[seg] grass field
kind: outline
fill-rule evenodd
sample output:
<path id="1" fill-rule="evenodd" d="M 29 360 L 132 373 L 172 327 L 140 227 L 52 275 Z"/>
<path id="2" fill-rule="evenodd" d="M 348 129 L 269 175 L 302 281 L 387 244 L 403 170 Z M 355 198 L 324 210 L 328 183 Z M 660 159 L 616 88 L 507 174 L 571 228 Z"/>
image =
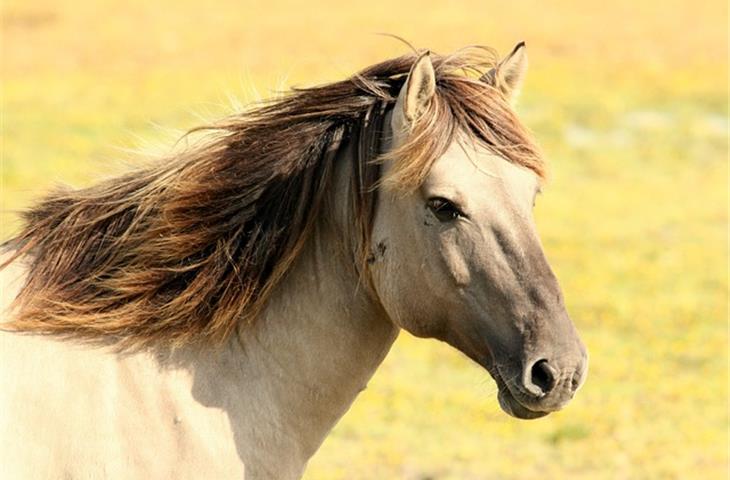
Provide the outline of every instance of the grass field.
<path id="1" fill-rule="evenodd" d="M 568 307 L 591 353 L 591 372 L 584 388 L 567 410 L 530 423 L 509 418 L 498 409 L 493 381 L 482 371 L 447 346 L 402 335 L 380 371 L 310 463 L 307 479 L 521 479 L 728 478 L 728 67 L 727 4 L 724 0 L 692 1 L 527 2 L 467 1 L 455 3 L 399 2 L 280 2 L 100 1 L 91 2 L 6 0 L 2 6 L 2 238 L 18 227 L 13 213 L 57 181 L 81 186 L 124 169 L 133 157 L 125 150 L 155 143 L 170 145 L 179 131 L 228 112 L 228 94 L 247 102 L 284 86 L 335 80 L 375 61 L 405 52 L 404 46 L 375 32 L 397 33 L 419 46 L 446 52 L 470 43 L 490 44 L 504 53 L 518 40 L 527 40 L 531 68 L 518 111 L 540 141 L 551 163 L 551 180 L 535 211 L 547 253 L 564 289 Z"/>

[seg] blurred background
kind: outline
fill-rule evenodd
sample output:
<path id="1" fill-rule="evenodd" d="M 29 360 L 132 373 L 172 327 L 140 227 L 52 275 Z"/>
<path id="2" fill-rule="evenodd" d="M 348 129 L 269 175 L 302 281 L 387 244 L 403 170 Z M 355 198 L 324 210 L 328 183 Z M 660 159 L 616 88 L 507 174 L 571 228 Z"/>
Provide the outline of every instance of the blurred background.
<path id="1" fill-rule="evenodd" d="M 1 237 L 7 238 L 18 228 L 16 212 L 58 181 L 79 186 L 124 170 L 136 161 L 127 150 L 172 144 L 179 132 L 232 111 L 231 98 L 245 103 L 289 86 L 338 80 L 367 65 L 408 51 L 402 44 L 374 33 L 397 33 L 417 46 L 445 53 L 468 44 L 487 44 L 506 54 L 519 40 L 526 40 L 531 64 L 518 112 L 543 146 L 551 166 L 551 179 L 535 211 L 550 262 L 561 280 L 569 310 L 591 353 L 589 381 L 566 410 L 529 423 L 507 417 L 498 408 L 495 385 L 485 372 L 445 345 L 402 334 L 383 366 L 310 463 L 306 479 L 517 479 L 728 478 L 728 8 L 726 0 L 502 1 L 425 2 L 405 1 L 330 2 L 143 0 L 110 1 L 6 0 L 2 4 L 2 114 Z"/>

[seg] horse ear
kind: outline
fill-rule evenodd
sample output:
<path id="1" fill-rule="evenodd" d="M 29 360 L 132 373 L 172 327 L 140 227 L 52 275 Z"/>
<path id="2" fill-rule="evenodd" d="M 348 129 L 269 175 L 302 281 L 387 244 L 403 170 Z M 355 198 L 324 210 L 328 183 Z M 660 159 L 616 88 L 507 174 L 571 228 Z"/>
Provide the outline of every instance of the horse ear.
<path id="1" fill-rule="evenodd" d="M 436 85 L 435 72 L 430 57 L 430 52 L 426 51 L 419 56 L 414 63 L 402 88 L 399 93 L 394 112 L 394 118 L 397 124 L 407 130 L 413 123 L 423 112 L 436 91 Z"/>
<path id="2" fill-rule="evenodd" d="M 527 69 L 528 64 L 526 51 L 525 42 L 521 42 L 517 44 L 509 55 L 498 63 L 497 66 L 486 72 L 481 78 L 482 81 L 500 90 L 511 102 L 515 101 L 520 91 Z"/>

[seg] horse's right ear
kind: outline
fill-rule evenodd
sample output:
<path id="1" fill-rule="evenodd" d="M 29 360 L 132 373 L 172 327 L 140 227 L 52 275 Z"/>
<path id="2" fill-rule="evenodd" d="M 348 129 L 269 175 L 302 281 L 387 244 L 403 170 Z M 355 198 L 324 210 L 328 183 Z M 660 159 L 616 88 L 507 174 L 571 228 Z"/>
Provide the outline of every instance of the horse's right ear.
<path id="1" fill-rule="evenodd" d="M 426 51 L 419 56 L 414 63 L 403 86 L 400 90 L 394 111 L 394 125 L 398 128 L 407 131 L 410 129 L 414 122 L 423 112 L 436 91 L 436 85 L 435 72 L 430 57 L 430 52 Z"/>
<path id="2" fill-rule="evenodd" d="M 508 56 L 499 62 L 496 66 L 485 73 L 480 79 L 495 88 L 499 89 L 511 103 L 514 103 L 524 80 L 528 64 L 526 51 L 525 42 L 519 42 Z"/>

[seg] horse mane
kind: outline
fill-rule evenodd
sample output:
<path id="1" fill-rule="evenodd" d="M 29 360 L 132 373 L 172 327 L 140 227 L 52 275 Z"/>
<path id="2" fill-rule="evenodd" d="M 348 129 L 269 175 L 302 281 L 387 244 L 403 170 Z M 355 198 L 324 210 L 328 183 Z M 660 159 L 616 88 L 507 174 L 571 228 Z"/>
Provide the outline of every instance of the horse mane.
<path id="1" fill-rule="evenodd" d="M 481 143 L 495 153 L 542 176 L 545 168 L 538 150 L 501 93 L 477 78 L 497 61 L 493 51 L 485 47 L 471 47 L 448 56 L 432 55 L 438 89 L 406 145 L 382 156 L 379 147 L 382 125 L 417 55 L 405 55 L 370 66 L 344 81 L 291 91 L 280 98 L 259 104 L 210 126 L 194 129 L 200 136 L 192 146 L 163 161 L 82 189 L 59 189 L 22 214 L 23 228 L 3 246 L 15 251 L 0 269 L 21 257 L 28 262 L 26 282 L 14 302 L 15 319 L 2 325 L 4 329 L 75 337 L 88 340 L 112 341 L 124 348 L 164 344 L 175 346 L 203 341 L 214 342 L 225 340 L 240 322 L 253 323 L 272 292 L 301 250 L 313 228 L 330 183 L 337 150 L 345 140 L 356 142 L 350 205 L 359 232 L 356 250 L 361 259 L 368 255 L 376 188 L 384 183 L 396 188 L 413 189 L 423 181 L 431 165 L 455 139 L 467 138 Z M 387 158 L 397 162 L 390 178 L 380 178 L 378 163 Z"/>

